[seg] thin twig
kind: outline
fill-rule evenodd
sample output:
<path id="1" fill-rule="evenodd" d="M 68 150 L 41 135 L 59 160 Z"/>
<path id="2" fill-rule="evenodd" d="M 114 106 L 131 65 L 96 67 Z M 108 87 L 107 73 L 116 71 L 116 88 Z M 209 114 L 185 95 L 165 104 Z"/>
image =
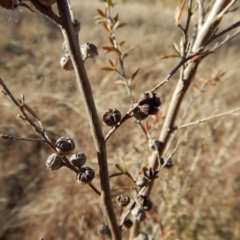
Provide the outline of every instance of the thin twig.
<path id="1" fill-rule="evenodd" d="M 179 126 L 174 127 L 173 131 L 174 130 L 178 130 L 189 127 L 202 123 L 203 123 L 210 120 L 218 118 L 229 115 L 235 115 L 235 116 L 240 114 L 240 113 L 236 114 L 236 112 L 240 111 L 240 107 L 237 108 L 220 114 L 210 116 L 196 121 L 192 122 Z"/>
<path id="2" fill-rule="evenodd" d="M 91 183 L 88 184 L 91 189 L 99 196 L 101 196 L 101 192 Z"/>
<path id="3" fill-rule="evenodd" d="M 215 45 L 210 51 L 213 52 L 218 49 L 225 44 L 235 37 L 239 34 L 240 34 L 240 29 L 238 30 L 234 33 L 231 35 L 227 35 L 227 36 L 224 40 L 219 43 L 217 42 Z"/>
<path id="4" fill-rule="evenodd" d="M 226 9 L 223 9 L 221 13 L 218 14 L 217 18 L 222 18 L 223 16 L 224 15 L 229 12 L 229 10 L 236 2 L 236 0 L 232 0 L 225 8 Z"/>
<path id="5" fill-rule="evenodd" d="M 124 53 L 122 53 L 122 56 L 118 55 L 118 58 L 120 66 L 121 71 L 117 71 L 120 75 L 124 81 L 128 94 L 129 97 L 132 104 L 134 103 L 134 98 L 132 92 L 131 86 L 130 86 L 127 78 L 125 69 L 124 64 Z M 114 21 L 111 16 L 110 8 L 108 5 L 108 3 L 106 3 L 106 8 L 107 20 L 106 22 L 110 29 L 113 29 L 114 27 Z M 120 52 L 122 52 L 119 46 L 119 44 L 117 40 L 116 35 L 112 30 L 110 33 L 110 36 L 114 45 L 115 48 L 120 50 Z"/>
<path id="6" fill-rule="evenodd" d="M 198 18 L 198 29 L 200 29 L 204 23 L 205 13 L 204 5 L 203 4 L 203 0 L 197 0 L 198 4 L 198 9 L 199 9 L 198 13 L 199 11 Z"/>
<path id="7" fill-rule="evenodd" d="M 24 120 L 28 122 L 34 129 L 42 138 L 43 139 L 36 140 L 25 138 L 18 138 L 7 135 L 1 134 L 0 136 L 5 139 L 10 138 L 8 139 L 17 140 L 34 141 L 34 142 L 38 141 L 39 142 L 43 142 L 45 143 L 56 152 L 55 146 L 51 143 L 48 137 L 46 132 L 44 130 L 39 119 L 38 120 L 39 125 L 40 123 L 40 128 L 37 126 L 27 114 L 24 109 L 24 98 L 22 95 L 22 99 L 21 103 L 16 99 L 5 84 L 1 78 L 0 79 L 0 84 L 3 88 L 3 90 L 2 92 L 11 99 L 14 104 L 18 107 L 21 112 L 22 112 L 23 116 L 20 115 L 19 117 Z M 79 171 L 70 163 L 70 162 L 66 156 L 63 156 L 63 161 L 64 159 L 65 166 L 76 173 Z"/>
<path id="8" fill-rule="evenodd" d="M 8 88 L 5 84 L 1 78 L 0 79 L 0 85 L 1 85 L 3 89 L 3 93 L 11 99 L 13 103 L 17 106 L 23 115 L 23 117 L 22 118 L 20 114 L 21 119 L 26 120 L 34 129 L 44 140 L 44 142 L 50 146 L 55 152 L 55 146 L 51 143 L 46 135 L 45 131 L 41 128 L 39 128 L 27 114 L 24 109 L 24 105 L 23 105 L 16 99 Z M 43 141 L 42 139 L 41 141 Z"/>
<path id="9" fill-rule="evenodd" d="M 37 139 L 26 138 L 13 136 L 4 134 L 0 134 L 0 137 L 4 139 L 8 139 L 16 141 L 23 141 L 38 142 L 46 142 L 46 140 L 44 139 L 39 138 Z"/>
<path id="10" fill-rule="evenodd" d="M 131 87 L 127 78 L 125 69 L 124 65 L 124 61 L 125 55 L 124 53 L 120 56 L 118 53 L 118 61 L 120 66 L 120 70 L 117 70 L 116 68 L 116 72 L 121 76 L 124 81 L 127 91 L 129 97 L 132 105 L 134 104 L 134 98 Z M 110 30 L 114 28 L 114 21 L 111 16 L 110 7 L 107 6 L 107 3 L 106 5 L 106 11 L 107 19 L 106 23 L 108 24 Z M 120 50 L 121 53 L 121 49 L 119 49 L 119 44 L 117 40 L 115 32 L 111 31 L 113 32 L 110 32 L 110 38 L 111 38 L 115 48 Z M 116 128 L 110 130 L 109 132 L 105 137 L 105 142 L 109 138 L 114 131 L 115 130 L 121 125 L 122 121 L 115 127 Z M 148 138 L 145 131 L 141 121 L 136 121 L 146 138 L 148 141 Z M 124 120 L 126 119 L 128 118 L 124 118 Z"/>
<path id="11" fill-rule="evenodd" d="M 188 114 L 192 107 L 194 103 L 198 98 L 204 90 L 206 88 L 207 84 L 203 83 L 200 88 L 196 95 L 192 97 L 184 113 L 183 114 L 183 115 L 179 121 L 179 125 L 181 125 L 188 115 Z M 165 150 L 164 156 L 165 154 L 169 149 L 176 137 L 177 131 L 175 131 L 171 136 L 170 140 L 169 141 Z"/>

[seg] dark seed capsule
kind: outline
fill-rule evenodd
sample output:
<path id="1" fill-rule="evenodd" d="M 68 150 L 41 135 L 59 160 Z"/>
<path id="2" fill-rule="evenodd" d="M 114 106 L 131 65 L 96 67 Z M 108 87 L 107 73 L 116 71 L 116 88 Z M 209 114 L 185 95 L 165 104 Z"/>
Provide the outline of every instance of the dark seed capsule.
<path id="1" fill-rule="evenodd" d="M 56 150 L 59 154 L 66 155 L 72 152 L 72 151 L 75 147 L 75 145 L 73 139 L 72 139 L 68 137 L 62 137 L 58 139 L 55 144 L 55 148 Z"/>
<path id="2" fill-rule="evenodd" d="M 47 168 L 51 169 L 52 170 L 57 170 L 61 168 L 63 165 L 64 167 L 64 165 L 62 161 L 61 156 L 60 156 L 56 153 L 54 153 L 50 155 L 47 160 L 46 163 Z"/>
<path id="3" fill-rule="evenodd" d="M 117 197 L 117 204 L 122 207 L 124 207 L 128 205 L 130 201 L 130 197 L 126 195 L 120 195 L 118 196 Z"/>
<path id="4" fill-rule="evenodd" d="M 102 115 L 102 119 L 104 123 L 105 124 L 109 126 L 115 126 L 121 119 L 121 115 L 120 111 L 115 108 L 116 109 L 109 109 Z"/>
<path id="5" fill-rule="evenodd" d="M 81 152 L 80 152 L 73 154 L 70 159 L 70 161 L 75 167 L 79 167 L 79 168 L 83 166 L 86 162 L 87 158 L 85 154 Z"/>
<path id="6" fill-rule="evenodd" d="M 79 170 L 78 174 L 77 172 L 77 178 L 76 176 L 77 181 L 84 184 L 88 184 L 88 183 L 92 182 L 93 178 L 94 178 L 95 174 L 94 170 L 89 167 L 81 167 Z"/>

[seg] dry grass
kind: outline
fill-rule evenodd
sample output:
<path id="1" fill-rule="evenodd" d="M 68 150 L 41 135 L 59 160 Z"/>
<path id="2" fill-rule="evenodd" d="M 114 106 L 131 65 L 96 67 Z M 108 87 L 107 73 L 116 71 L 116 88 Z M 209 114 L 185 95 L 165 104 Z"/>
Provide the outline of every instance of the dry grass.
<path id="1" fill-rule="evenodd" d="M 179 149 L 173 159 L 174 165 L 173 169 L 163 171 L 155 186 L 151 198 L 154 205 L 142 227 L 159 239 L 162 230 L 166 239 L 240 239 L 240 186 L 239 135 L 240 131 L 239 117 L 231 116 L 179 131 L 177 137 L 182 141 Z M 47 147 L 39 144 L 0 140 L 0 240 L 38 239 L 42 237 L 46 239 L 96 239 L 96 226 L 103 221 L 98 204 L 98 200 L 88 187 L 76 183 L 75 176 L 66 169 L 55 172 L 46 171 L 45 160 L 51 152 Z M 76 87 L 74 74 L 62 71 L 59 67 L 59 59 L 63 54 L 61 33 L 50 22 L 40 15 L 30 13 L 26 10 L 13 12 L 0 9 L 1 30 L 0 41 L 0 75 L 15 95 L 25 94 L 26 101 L 37 113 L 53 141 L 61 136 L 68 135 L 75 139 L 78 150 L 84 151 L 88 157 L 88 164 L 97 171 L 96 157 L 85 113 Z M 171 43 L 179 41 L 180 32 L 174 25 L 174 9 L 170 0 L 170 6 L 161 5 L 161 1 L 151 1 L 152 4 L 120 1 L 116 8 L 120 15 L 120 20 L 130 23 L 126 28 L 120 29 L 117 35 L 119 40 L 127 40 L 126 48 L 137 44 L 141 45 L 126 61 L 126 69 L 129 76 L 140 66 L 141 70 L 133 85 L 133 92 L 137 98 L 142 91 L 150 88 L 163 79 L 176 64 L 176 60 L 158 61 L 159 56 L 173 53 Z M 199 119 L 212 114 L 217 109 L 222 112 L 240 105 L 239 94 L 239 40 L 234 40 L 215 54 L 209 57 L 201 65 L 191 92 L 187 95 L 182 107 L 181 116 L 188 105 L 190 97 L 194 95 L 196 87 L 200 86 L 200 79 L 210 77 L 214 69 L 225 70 L 226 74 L 216 86 L 209 86 L 198 99 L 192 108 L 185 122 Z M 99 68 L 108 63 L 109 55 L 104 54 L 100 46 L 107 45 L 108 38 L 100 26 L 94 24 L 95 9 L 103 7 L 100 2 L 74 1 L 72 6 L 82 23 L 80 42 L 93 42 L 99 47 L 99 56 L 96 62 L 87 61 L 87 68 L 98 110 L 100 115 L 108 108 L 116 107 L 124 113 L 129 105 L 124 86 L 113 84 L 119 78 L 115 74 L 103 72 Z M 130 120 L 121 127 L 108 142 L 108 150 L 110 173 L 114 172 L 114 164 L 118 162 L 121 156 L 132 175 L 137 173 L 136 168 L 145 163 L 150 153 L 143 136 L 134 122 Z M 0 133 L 28 137 L 35 136 L 34 131 L 25 123 L 16 117 L 18 111 L 2 94 L 0 106 L 1 115 Z M 157 92 L 163 103 L 161 111 L 166 111 L 177 78 L 177 74 L 169 83 Z M 112 186 L 128 186 L 129 182 L 124 178 L 112 180 Z M 157 138 L 162 125 L 161 120 L 152 135 Z M 225 25 L 233 22 L 234 14 L 226 19 Z M 140 149 L 141 154 L 137 153 L 134 148 Z M 175 147 L 175 141 L 169 152 Z M 98 183 L 98 175 L 94 183 Z M 114 190 L 113 196 L 119 192 Z M 109 130 L 104 126 L 105 133 Z"/>

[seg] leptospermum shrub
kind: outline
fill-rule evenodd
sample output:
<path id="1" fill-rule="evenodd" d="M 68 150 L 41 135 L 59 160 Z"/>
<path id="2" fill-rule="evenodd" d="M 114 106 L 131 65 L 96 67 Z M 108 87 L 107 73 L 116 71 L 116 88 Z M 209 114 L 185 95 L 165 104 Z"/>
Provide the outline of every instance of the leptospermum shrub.
<path id="1" fill-rule="evenodd" d="M 43 126 L 41 118 L 31 106 L 31 102 L 25 101 L 24 92 L 19 100 L 8 87 L 8 80 L 0 79 L 3 94 L 9 98 L 20 111 L 19 119 L 29 123 L 35 132 L 40 136 L 36 139 L 13 136 L 7 132 L 1 134 L 1 139 L 37 142 L 48 145 L 52 149 L 52 153 L 46 161 L 46 167 L 52 171 L 56 171 L 64 167 L 75 173 L 75 180 L 89 188 L 98 196 L 104 221 L 96 229 L 100 239 L 122 239 L 124 235 L 131 239 L 153 239 L 153 232 L 142 231 L 146 219 L 151 219 L 151 211 L 154 204 L 151 200 L 153 185 L 165 180 L 160 178 L 161 173 L 174 168 L 173 157 L 180 147 L 180 140 L 175 142 L 177 130 L 200 124 L 212 119 L 239 112 L 238 108 L 223 113 L 217 114 L 186 124 L 182 124 L 194 103 L 194 98 L 189 104 L 184 116 L 180 119 L 178 114 L 186 93 L 192 91 L 190 87 L 194 81 L 201 62 L 206 60 L 210 54 L 215 54 L 220 47 L 239 34 L 240 21 L 234 23 L 220 31 L 219 27 L 222 20 L 227 14 L 234 14 L 234 5 L 236 1 L 224 0 L 218 0 L 209 2 L 201 0 L 183 0 L 176 12 L 175 19 L 176 31 L 180 30 L 182 35 L 179 44 L 173 43 L 172 53 L 160 57 L 160 61 L 170 61 L 178 58 L 178 63 L 174 65 L 168 75 L 150 88 L 138 95 L 133 92 L 132 87 L 133 82 L 137 80 L 140 69 L 136 66 L 136 70 L 129 74 L 126 58 L 138 50 L 138 46 L 125 47 L 127 40 L 118 39 L 118 32 L 123 27 L 127 28 L 127 23 L 121 21 L 118 13 L 112 13 L 118 8 L 112 0 L 102 1 L 102 9 L 97 9 L 96 22 L 108 38 L 108 42 L 102 47 L 107 53 L 108 64 L 102 67 L 99 71 L 113 72 L 120 79 L 115 83 L 125 85 L 127 96 L 129 100 L 129 109 L 125 112 L 119 112 L 118 103 L 113 103 L 109 99 L 109 108 L 104 112 L 99 112 L 96 107 L 92 92 L 85 62 L 98 56 L 99 52 L 97 47 L 91 39 L 86 43 L 79 45 L 79 33 L 81 36 L 81 26 L 80 19 L 76 19 L 69 0 L 32 0 L 28 1 L 14 0 L 0 0 L 1 7 L 11 10 L 23 7 L 34 13 L 38 11 L 51 20 L 61 30 L 63 37 L 63 42 L 62 46 L 64 53 L 59 62 L 59 69 L 66 71 L 74 71 L 79 91 L 79 95 L 85 108 L 94 144 L 98 165 L 96 169 L 89 165 L 86 153 L 75 147 L 75 140 L 70 136 L 59 136 L 55 143 L 48 135 L 48 126 Z M 149 149 L 150 154 L 147 163 L 140 166 L 136 175 L 127 169 L 123 160 L 115 165 L 117 171 L 109 173 L 109 165 L 106 147 L 110 138 L 115 134 L 121 134 L 122 123 L 127 124 L 130 120 L 134 120 L 136 126 L 142 133 L 145 139 L 144 143 Z M 161 109 L 163 102 L 161 98 L 161 87 L 170 83 L 174 75 L 179 76 L 165 115 Z M 118 188 L 122 193 L 113 199 L 109 182 L 121 177 L 128 178 L 131 184 L 127 187 Z M 215 82 L 224 75 L 224 72 L 217 72 L 212 78 L 202 83 L 202 88 L 198 90 L 199 94 L 209 85 Z M 165 239 L 164 228 L 159 222 L 158 233 L 155 233 L 155 239 Z M 161 129 L 156 129 L 148 124 L 148 118 L 153 118 L 156 125 L 159 121 L 163 122 Z M 109 131 L 103 135 L 103 124 L 109 127 Z M 121 217 L 114 207 L 118 206 L 122 209 Z M 170 154 L 166 155 L 169 146 L 174 146 Z M 152 137 L 155 132 L 159 131 L 159 138 Z M 101 114 L 102 119 L 98 119 Z M 114 200 L 118 204 L 113 204 Z"/>

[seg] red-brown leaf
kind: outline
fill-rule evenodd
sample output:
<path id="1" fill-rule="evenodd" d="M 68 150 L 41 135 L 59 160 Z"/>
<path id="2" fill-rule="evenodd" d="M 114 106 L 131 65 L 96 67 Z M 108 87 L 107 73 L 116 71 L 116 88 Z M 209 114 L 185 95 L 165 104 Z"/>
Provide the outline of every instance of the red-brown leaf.
<path id="1" fill-rule="evenodd" d="M 106 23 L 107 22 L 103 22 L 103 26 L 107 32 L 111 32 L 111 28 L 110 30 L 109 27 Z"/>
<path id="2" fill-rule="evenodd" d="M 116 69 L 115 68 L 107 67 L 102 67 L 101 70 L 108 71 L 116 71 Z"/>
<path id="3" fill-rule="evenodd" d="M 136 45 L 134 46 L 128 50 L 127 49 L 126 54 L 128 54 L 139 46 L 140 45 Z"/>
<path id="4" fill-rule="evenodd" d="M 101 11 L 103 10 L 97 9 L 98 13 L 103 17 L 105 18 L 107 16 Z"/>
<path id="5" fill-rule="evenodd" d="M 124 40 L 120 42 L 119 45 L 121 46 L 127 41 Z"/>
<path id="6" fill-rule="evenodd" d="M 114 64 L 110 58 L 109 61 L 109 62 L 112 67 L 114 67 Z"/>
<path id="7" fill-rule="evenodd" d="M 158 59 L 167 59 L 179 57 L 179 55 L 165 55 L 167 56 L 163 56 Z"/>

